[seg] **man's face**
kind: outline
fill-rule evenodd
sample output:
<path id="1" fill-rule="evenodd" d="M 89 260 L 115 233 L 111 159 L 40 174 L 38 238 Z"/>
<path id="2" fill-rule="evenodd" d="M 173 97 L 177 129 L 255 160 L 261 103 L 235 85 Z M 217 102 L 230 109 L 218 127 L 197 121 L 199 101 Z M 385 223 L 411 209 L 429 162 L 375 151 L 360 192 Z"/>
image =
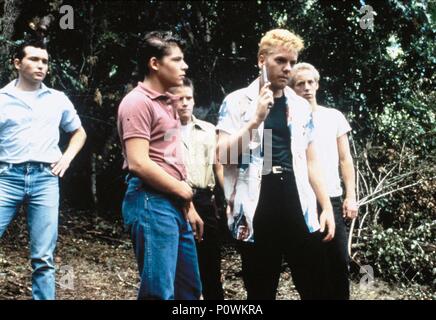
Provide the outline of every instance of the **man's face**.
<path id="1" fill-rule="evenodd" d="M 177 86 L 182 86 L 188 66 L 185 62 L 183 53 L 178 46 L 174 45 L 169 48 L 168 54 L 164 56 L 159 60 L 158 59 L 156 64 L 157 70 L 157 75 L 160 80 L 165 87 L 166 88 Z"/>
<path id="2" fill-rule="evenodd" d="M 319 85 L 314 76 L 312 71 L 308 70 L 301 70 L 296 73 L 294 80 L 294 85 L 293 89 L 298 95 L 306 99 L 310 102 L 316 100 L 316 93 L 319 87 Z"/>
<path id="3" fill-rule="evenodd" d="M 33 85 L 41 83 L 44 79 L 47 73 L 48 69 L 48 55 L 47 50 L 31 46 L 24 47 L 25 56 L 20 60 L 15 58 L 14 63 L 15 67 L 18 71 L 21 80 Z"/>
<path id="4" fill-rule="evenodd" d="M 266 64 L 268 79 L 271 83 L 271 90 L 279 90 L 284 89 L 287 85 L 289 80 L 289 76 L 292 68 L 297 62 L 298 57 L 298 53 L 294 50 L 290 50 L 282 46 L 277 46 L 273 50 L 267 54 L 259 56 L 259 67 L 261 68 L 263 64 Z"/>
<path id="5" fill-rule="evenodd" d="M 184 86 L 179 86 L 181 87 L 176 87 L 171 89 L 171 93 L 179 97 L 180 97 L 180 99 L 176 104 L 176 109 L 178 113 L 179 117 L 182 122 L 183 123 L 187 122 L 191 119 L 193 111 L 194 103 L 193 91 L 192 88 Z"/>

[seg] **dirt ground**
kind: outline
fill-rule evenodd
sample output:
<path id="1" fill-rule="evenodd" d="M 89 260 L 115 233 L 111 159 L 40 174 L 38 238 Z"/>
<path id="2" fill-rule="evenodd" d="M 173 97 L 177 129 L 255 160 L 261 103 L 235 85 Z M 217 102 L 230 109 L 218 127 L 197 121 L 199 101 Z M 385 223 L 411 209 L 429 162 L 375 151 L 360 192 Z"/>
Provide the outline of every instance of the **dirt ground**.
<path id="1" fill-rule="evenodd" d="M 103 219 L 93 216 L 88 212 L 67 212 L 63 211 L 60 218 L 59 239 L 56 252 L 57 278 L 57 299 L 104 300 L 135 299 L 139 280 L 131 244 L 127 234 L 123 230 L 121 221 L 109 222 Z M 21 215 L 9 228 L 0 243 L 0 299 L 31 299 L 31 283 L 30 279 L 31 269 L 28 257 L 28 244 L 25 218 Z M 225 246 L 222 259 L 223 283 L 226 299 L 233 300 L 245 299 L 245 292 L 240 274 L 241 264 L 239 256 L 231 246 Z M 352 282 L 352 299 L 372 300 L 410 299 L 411 295 L 405 290 L 400 290 L 392 287 L 383 282 L 376 280 L 372 287 L 361 287 L 356 282 Z M 300 298 L 292 283 L 289 270 L 285 269 L 281 277 L 277 298 L 281 300 L 295 300 Z"/>

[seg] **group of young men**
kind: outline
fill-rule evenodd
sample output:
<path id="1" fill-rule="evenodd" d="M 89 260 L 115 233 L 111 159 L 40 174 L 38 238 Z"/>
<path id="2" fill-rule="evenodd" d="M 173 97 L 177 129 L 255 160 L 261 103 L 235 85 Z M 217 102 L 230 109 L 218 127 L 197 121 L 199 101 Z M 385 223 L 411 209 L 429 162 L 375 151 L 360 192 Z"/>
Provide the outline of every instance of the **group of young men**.
<path id="1" fill-rule="evenodd" d="M 184 62 L 183 41 L 170 32 L 150 32 L 145 36 L 139 59 L 140 72 L 145 78 L 124 97 L 119 106 L 117 123 L 123 154 L 127 188 L 122 206 L 123 219 L 130 233 L 140 277 L 138 299 L 224 299 L 221 270 L 221 240 L 223 236 L 214 193 L 217 184 L 223 189 L 226 200 L 227 224 L 242 258 L 242 273 L 248 299 L 275 299 L 283 257 L 290 267 L 294 283 L 302 299 L 349 299 L 349 284 L 346 219 L 354 219 L 357 213 L 353 164 L 346 135 L 351 129 L 344 116 L 337 110 L 317 105 L 316 95 L 319 85 L 319 73 L 311 64 L 296 62 L 304 45 L 301 38 L 288 30 L 275 29 L 266 33 L 259 42 L 258 65 L 262 74 L 247 87 L 230 93 L 222 102 L 216 127 L 193 116 L 194 85 L 186 76 L 188 65 Z M 63 93 L 48 88 L 42 83 L 48 71 L 48 54 L 43 42 L 26 42 L 18 50 L 14 60 L 19 78 L 0 90 L 0 238 L 22 204 L 28 204 L 33 295 L 33 299 L 55 299 L 53 252 L 56 244 L 58 215 L 58 176 L 62 177 L 72 160 L 84 144 L 86 136 L 73 105 Z M 63 155 L 59 149 L 59 127 L 71 134 L 70 143 Z M 343 202 L 339 168 L 344 182 L 345 196 Z"/>

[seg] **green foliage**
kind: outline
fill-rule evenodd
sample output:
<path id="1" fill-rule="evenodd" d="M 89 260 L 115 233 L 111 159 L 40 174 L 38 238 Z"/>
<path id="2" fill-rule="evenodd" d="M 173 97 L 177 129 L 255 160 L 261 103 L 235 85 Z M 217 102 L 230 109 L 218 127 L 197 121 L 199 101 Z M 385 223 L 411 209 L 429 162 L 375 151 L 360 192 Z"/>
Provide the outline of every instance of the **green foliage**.
<path id="1" fill-rule="evenodd" d="M 120 100 L 141 78 L 137 71 L 138 49 L 145 32 L 158 29 L 167 29 L 180 33 L 187 41 L 185 56 L 190 68 L 188 74 L 195 82 L 197 105 L 208 111 L 201 114 L 214 123 L 221 102 L 226 94 L 249 83 L 257 76 L 257 47 L 260 37 L 269 29 L 280 27 L 291 29 L 304 38 L 306 47 L 298 60 L 315 64 L 321 75 L 319 102 L 345 112 L 352 126 L 353 149 L 359 170 L 360 198 L 382 196 L 365 205 L 357 229 L 365 238 L 355 240 L 366 248 L 355 257 L 360 261 L 376 265 L 382 277 L 395 281 L 412 280 L 428 283 L 434 256 L 430 253 L 419 249 L 422 241 L 434 242 L 434 234 L 430 233 L 435 210 L 434 188 L 435 112 L 435 40 L 436 2 L 424 0 L 365 0 L 376 12 L 373 30 L 360 28 L 360 1 L 331 1 L 317 0 L 295 1 L 121 1 L 75 1 L 43 0 L 23 2 L 14 38 L 7 41 L 0 37 L 1 44 L 16 45 L 23 34 L 29 21 L 36 16 L 52 15 L 55 19 L 50 30 L 51 76 L 47 79 L 50 85 L 67 93 L 77 108 L 88 135 L 87 144 L 73 164 L 63 184 L 64 197 L 72 206 L 86 208 L 92 204 L 90 175 L 95 172 L 100 209 L 118 212 L 123 192 L 122 158 L 116 128 L 116 113 Z M 62 31 L 58 25 L 60 4 L 71 4 L 75 13 L 75 29 Z M 0 78 L 2 86 L 11 79 L 10 53 L 0 51 Z M 418 181 L 422 182 L 407 189 L 395 190 Z M 374 192 L 379 184 L 383 186 L 382 191 Z"/>
<path id="2" fill-rule="evenodd" d="M 436 223 L 433 221 L 423 221 L 420 225 L 409 229 L 397 228 L 399 229 L 389 228 L 385 229 L 380 226 L 376 226 L 371 230 L 364 255 L 365 260 L 376 267 L 377 274 L 375 275 L 384 279 L 407 285 L 414 281 L 421 283 L 436 285 L 436 283 L 432 283 L 435 275 L 436 265 L 435 252 L 436 248 L 434 244 Z"/>

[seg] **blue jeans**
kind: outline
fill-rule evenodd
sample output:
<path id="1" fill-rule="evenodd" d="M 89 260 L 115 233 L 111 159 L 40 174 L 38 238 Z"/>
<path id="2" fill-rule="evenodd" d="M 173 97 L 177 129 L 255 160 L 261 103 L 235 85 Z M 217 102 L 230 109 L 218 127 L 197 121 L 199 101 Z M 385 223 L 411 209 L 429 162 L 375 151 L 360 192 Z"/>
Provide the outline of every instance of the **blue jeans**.
<path id="1" fill-rule="evenodd" d="M 56 245 L 58 230 L 59 184 L 58 177 L 52 175 L 48 164 L 34 163 L 27 163 L 15 165 L 0 163 L 0 239 L 22 205 L 27 204 L 28 226 L 30 241 L 30 250 L 32 271 L 32 295 L 34 300 L 47 299 L 55 299 L 55 268 L 53 258 L 53 253 Z"/>
<path id="2" fill-rule="evenodd" d="M 186 220 L 183 214 L 167 196 L 158 192 L 145 188 L 142 182 L 139 178 L 128 175 L 128 186 L 123 203 L 122 211 L 125 224 L 130 231 L 134 250 L 138 265 L 141 281 L 138 295 L 138 299 L 189 300 L 198 300 L 202 292 L 195 242 L 190 224 Z"/>

